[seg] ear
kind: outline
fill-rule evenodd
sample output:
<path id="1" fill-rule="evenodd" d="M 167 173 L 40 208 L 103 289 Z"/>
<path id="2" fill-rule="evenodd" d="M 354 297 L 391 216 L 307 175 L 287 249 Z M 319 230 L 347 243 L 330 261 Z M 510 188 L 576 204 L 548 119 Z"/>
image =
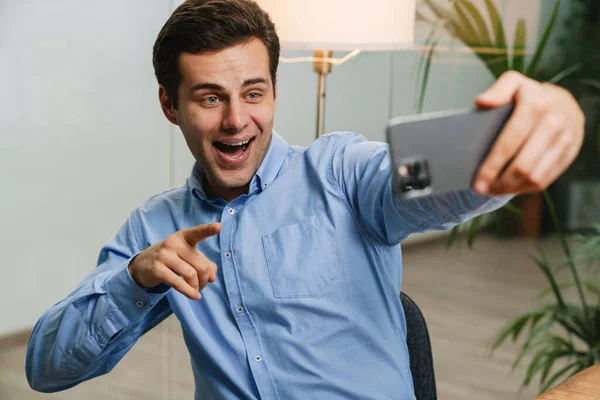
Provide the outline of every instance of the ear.
<path id="1" fill-rule="evenodd" d="M 160 85 L 159 90 L 158 97 L 159 95 L 159 100 L 163 113 L 168 120 L 175 125 L 179 125 L 178 123 L 176 114 L 171 97 L 168 94 L 166 90 L 163 85 Z"/>

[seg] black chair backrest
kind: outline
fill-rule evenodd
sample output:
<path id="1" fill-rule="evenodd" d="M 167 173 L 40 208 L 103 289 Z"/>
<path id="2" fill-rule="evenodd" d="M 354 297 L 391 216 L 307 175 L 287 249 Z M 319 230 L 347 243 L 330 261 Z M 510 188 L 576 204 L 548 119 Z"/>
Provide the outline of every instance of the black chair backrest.
<path id="1" fill-rule="evenodd" d="M 432 350 L 427 326 L 422 312 L 413 300 L 405 294 L 401 292 L 400 296 L 405 315 L 407 328 L 407 344 L 410 361 L 410 367 L 412 375 L 416 399 L 419 400 L 437 400 L 437 392 L 434 371 Z"/>

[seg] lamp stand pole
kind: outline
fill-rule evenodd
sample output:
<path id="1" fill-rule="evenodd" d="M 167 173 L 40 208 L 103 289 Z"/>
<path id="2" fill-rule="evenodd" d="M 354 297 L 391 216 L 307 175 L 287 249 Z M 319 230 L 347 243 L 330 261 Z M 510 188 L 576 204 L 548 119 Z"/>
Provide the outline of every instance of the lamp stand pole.
<path id="1" fill-rule="evenodd" d="M 313 63 L 313 69 L 318 75 L 318 86 L 317 109 L 317 117 L 316 138 L 318 139 L 324 133 L 325 115 L 325 106 L 326 84 L 326 75 L 331 72 L 332 65 L 327 59 L 332 57 L 332 50 L 314 50 L 314 56 L 315 60 Z"/>

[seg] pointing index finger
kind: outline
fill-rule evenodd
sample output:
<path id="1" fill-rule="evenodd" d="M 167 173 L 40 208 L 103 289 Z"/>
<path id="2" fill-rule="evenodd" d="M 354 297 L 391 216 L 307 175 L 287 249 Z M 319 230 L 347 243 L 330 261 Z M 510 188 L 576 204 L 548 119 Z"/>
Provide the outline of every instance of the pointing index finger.
<path id="1" fill-rule="evenodd" d="M 194 227 L 181 230 L 183 237 L 189 245 L 195 247 L 198 243 L 207 238 L 215 235 L 219 232 L 221 228 L 221 224 L 217 222 L 217 223 L 206 224 L 202 224 Z"/>

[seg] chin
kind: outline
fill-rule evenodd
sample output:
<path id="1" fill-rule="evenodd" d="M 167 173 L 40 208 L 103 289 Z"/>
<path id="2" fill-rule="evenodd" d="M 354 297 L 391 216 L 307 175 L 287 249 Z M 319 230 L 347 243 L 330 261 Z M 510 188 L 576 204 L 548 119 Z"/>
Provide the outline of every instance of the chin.
<path id="1" fill-rule="evenodd" d="M 225 172 L 223 171 L 219 173 L 219 177 L 215 180 L 218 185 L 224 188 L 230 189 L 234 189 L 243 187 L 249 184 L 254 174 L 253 173 L 237 171 L 235 172 Z"/>

